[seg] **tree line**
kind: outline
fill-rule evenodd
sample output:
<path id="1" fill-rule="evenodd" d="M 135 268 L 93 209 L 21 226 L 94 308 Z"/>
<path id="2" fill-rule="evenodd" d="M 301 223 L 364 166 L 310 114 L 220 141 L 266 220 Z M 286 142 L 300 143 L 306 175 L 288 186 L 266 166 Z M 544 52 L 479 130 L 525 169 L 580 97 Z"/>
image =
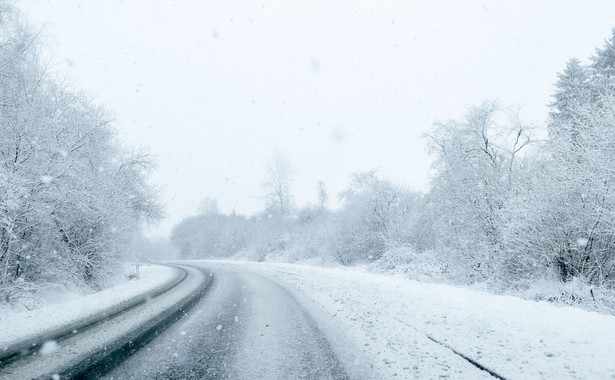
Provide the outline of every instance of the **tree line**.
<path id="1" fill-rule="evenodd" d="M 318 187 L 319 204 L 298 209 L 293 207 L 290 191 L 291 173 L 287 160 L 277 155 L 270 164 L 264 184 L 266 207 L 262 213 L 249 218 L 237 215 L 222 215 L 214 209 L 183 221 L 173 230 L 172 239 L 185 258 L 240 257 L 258 260 L 273 259 L 340 263 L 344 265 L 367 264 L 380 268 L 401 270 L 416 278 L 439 279 L 463 284 L 486 283 L 498 289 L 525 289 L 542 280 L 564 284 L 577 283 L 589 288 L 593 298 L 593 288 L 613 289 L 615 281 L 615 159 L 615 29 L 613 36 L 589 58 L 588 65 L 572 58 L 558 76 L 546 128 L 548 138 L 538 139 L 541 130 L 523 122 L 516 111 L 490 101 L 468 109 L 464 119 L 436 123 L 427 137 L 429 150 L 434 160 L 430 190 L 425 194 L 408 191 L 380 178 L 373 172 L 354 174 L 348 187 L 340 196 L 343 205 L 333 212 L 327 208 L 327 195 L 322 183 Z"/>
<path id="2" fill-rule="evenodd" d="M 108 112 L 94 104 L 83 95 L 69 89 L 51 74 L 41 52 L 41 43 L 37 34 L 28 27 L 23 17 L 9 2 L 0 1 L 0 302 L 23 302 L 45 287 L 98 287 L 110 272 L 117 271 L 125 245 L 141 221 L 154 221 L 160 218 L 161 210 L 157 203 L 154 190 L 145 183 L 147 174 L 152 168 L 152 161 L 146 152 L 127 150 L 120 146 L 114 134 L 113 121 Z"/>

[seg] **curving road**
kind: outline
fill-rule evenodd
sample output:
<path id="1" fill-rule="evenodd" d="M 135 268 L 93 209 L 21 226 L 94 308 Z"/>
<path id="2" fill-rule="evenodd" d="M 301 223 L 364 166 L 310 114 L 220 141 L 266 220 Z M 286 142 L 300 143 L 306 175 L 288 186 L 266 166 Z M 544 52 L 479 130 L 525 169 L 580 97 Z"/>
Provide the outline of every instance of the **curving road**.
<path id="1" fill-rule="evenodd" d="M 207 264 L 206 268 L 211 271 L 213 282 L 209 291 L 189 313 L 144 347 L 104 376 L 108 379 L 284 379 L 333 379 L 370 378 L 369 367 L 360 359 L 360 353 L 353 347 L 342 344 L 343 339 L 331 335 L 335 328 L 319 326 L 315 319 L 322 323 L 322 318 L 309 313 L 304 306 L 307 302 L 270 279 L 252 273 L 239 271 L 232 268 Z"/>

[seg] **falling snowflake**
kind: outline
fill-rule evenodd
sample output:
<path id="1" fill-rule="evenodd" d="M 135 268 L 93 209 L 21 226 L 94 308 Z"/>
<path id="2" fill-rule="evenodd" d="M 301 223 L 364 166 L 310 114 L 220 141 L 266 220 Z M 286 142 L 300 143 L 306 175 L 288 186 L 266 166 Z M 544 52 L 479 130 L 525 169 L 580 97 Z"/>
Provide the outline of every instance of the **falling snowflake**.
<path id="1" fill-rule="evenodd" d="M 50 176 L 45 175 L 40 177 L 41 182 L 45 184 L 48 184 L 52 182 L 54 178 L 51 176 Z"/>
<path id="2" fill-rule="evenodd" d="M 55 341 L 51 340 L 46 342 L 42 345 L 42 346 L 39 352 L 40 354 L 44 356 L 49 355 L 53 353 L 58 350 L 58 345 Z"/>
<path id="3" fill-rule="evenodd" d="M 584 248 L 586 247 L 589 241 L 587 238 L 578 238 L 576 242 L 579 247 Z"/>

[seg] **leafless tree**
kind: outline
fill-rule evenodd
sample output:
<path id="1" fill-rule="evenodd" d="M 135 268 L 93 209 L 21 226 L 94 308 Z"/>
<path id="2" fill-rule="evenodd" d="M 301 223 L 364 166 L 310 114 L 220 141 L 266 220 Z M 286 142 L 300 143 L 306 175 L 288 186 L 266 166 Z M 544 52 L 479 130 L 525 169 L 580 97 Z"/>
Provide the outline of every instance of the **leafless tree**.
<path id="1" fill-rule="evenodd" d="M 290 214 L 293 205 L 293 201 L 291 193 L 291 187 L 293 176 L 291 165 L 287 157 L 278 151 L 268 162 L 266 168 L 266 177 L 262 183 L 267 210 L 276 217 L 282 219 L 286 217 Z"/>

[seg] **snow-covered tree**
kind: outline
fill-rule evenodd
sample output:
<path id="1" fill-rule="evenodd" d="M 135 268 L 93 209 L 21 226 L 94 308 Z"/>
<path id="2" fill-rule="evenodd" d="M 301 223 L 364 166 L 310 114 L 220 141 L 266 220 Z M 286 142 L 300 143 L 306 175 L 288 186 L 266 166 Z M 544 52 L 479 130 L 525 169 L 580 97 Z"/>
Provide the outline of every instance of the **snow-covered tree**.
<path id="1" fill-rule="evenodd" d="M 615 178 L 615 172 L 612 167 L 615 157 L 615 33 L 591 59 L 591 64 L 583 67 L 578 60 L 570 60 L 556 84 L 553 107 L 549 124 L 549 138 L 540 157 L 536 157 L 531 181 L 525 194 L 518 199 L 513 209 L 516 217 L 510 220 L 507 237 L 510 255 L 509 268 L 521 279 L 533 279 L 537 277 L 551 277 L 564 282 L 577 279 L 590 284 L 603 285 L 613 280 L 615 265 L 615 239 L 612 234 L 615 229 L 615 194 L 612 188 Z"/>
<path id="2" fill-rule="evenodd" d="M 177 247 L 182 258 L 223 258 L 235 255 L 247 248 L 253 238 L 253 231 L 254 227 L 251 222 L 244 217 L 236 214 L 226 215 L 219 213 L 217 209 L 217 203 L 214 199 L 208 198 L 203 202 L 199 215 L 185 219 L 173 228 L 171 242 Z"/>
<path id="3" fill-rule="evenodd" d="M 409 217 L 413 211 L 408 200 L 412 198 L 412 194 L 386 181 L 380 179 L 374 171 L 354 174 L 350 185 L 341 195 L 344 205 L 336 214 L 337 238 L 336 249 L 339 261 L 345 264 L 374 261 L 380 258 L 390 247 L 405 244 L 411 227 Z"/>
<path id="4" fill-rule="evenodd" d="M 519 208 L 519 221 L 512 230 L 510 237 L 516 265 L 520 265 L 524 274 L 531 276 L 548 276 L 549 271 L 560 281 L 569 281 L 575 278 L 594 284 L 602 284 L 613 279 L 615 264 L 615 239 L 613 235 L 615 228 L 615 194 L 612 187 L 615 182 L 615 170 L 611 167 L 615 159 L 615 97 L 610 94 L 601 97 L 599 102 L 587 102 L 574 105 L 574 111 L 582 122 L 577 123 L 574 135 L 563 135 L 550 139 L 545 148 L 544 157 L 536 163 L 531 186 Z"/>
<path id="5" fill-rule="evenodd" d="M 614 27 L 611 37 L 605 41 L 604 46 L 601 48 L 597 49 L 596 54 L 591 57 L 591 64 L 592 74 L 594 77 L 594 85 L 600 86 L 605 85 L 612 90 L 614 89 L 612 80 L 615 76 L 615 29 Z"/>
<path id="6" fill-rule="evenodd" d="M 9 301 L 18 298 L 20 294 L 43 283 L 96 285 L 107 273 L 118 265 L 124 246 L 141 221 L 156 221 L 160 215 L 160 209 L 155 199 L 155 191 L 146 184 L 146 174 L 152 167 L 151 159 L 145 153 L 124 151 L 114 139 L 112 120 L 104 110 L 94 105 L 82 95 L 69 91 L 52 78 L 41 63 L 38 38 L 25 27 L 21 15 L 10 5 L 0 1 L 0 244 L 0 297 Z"/>
<path id="7" fill-rule="evenodd" d="M 461 122 L 454 121 L 436 124 L 434 133 L 430 135 L 430 148 L 435 157 L 435 174 L 427 200 L 435 220 L 433 225 L 435 249 L 447 251 L 450 257 L 451 269 L 461 276 L 467 276 L 465 281 L 484 280 L 495 274 L 502 259 L 502 227 L 505 216 L 504 209 L 519 176 L 520 153 L 531 141 L 528 127 L 520 122 L 516 114 L 503 110 L 495 103 L 487 103 L 469 110 L 465 120 Z"/>
<path id="8" fill-rule="evenodd" d="M 267 212 L 271 213 L 276 218 L 281 219 L 287 217 L 291 212 L 293 204 L 293 200 L 291 192 L 292 176 L 292 170 L 289 159 L 278 151 L 267 164 L 266 169 L 266 175 L 262 183 L 266 205 Z"/>

